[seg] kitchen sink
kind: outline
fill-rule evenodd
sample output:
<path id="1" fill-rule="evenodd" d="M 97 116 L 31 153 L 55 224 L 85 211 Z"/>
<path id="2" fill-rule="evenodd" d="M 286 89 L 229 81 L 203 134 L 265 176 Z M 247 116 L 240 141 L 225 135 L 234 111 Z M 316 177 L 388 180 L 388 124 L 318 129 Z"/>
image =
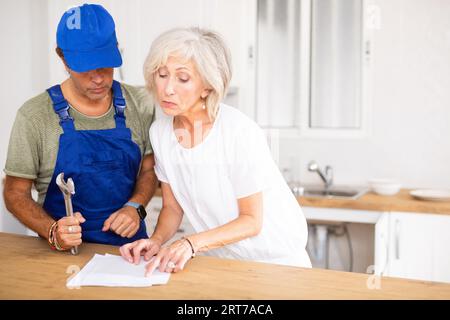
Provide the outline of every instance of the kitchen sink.
<path id="1" fill-rule="evenodd" d="M 292 187 L 293 193 L 297 196 L 327 198 L 350 199 L 357 199 L 363 195 L 368 192 L 368 188 L 364 187 L 354 186 L 332 186 L 327 189 L 323 186 L 309 185 L 303 185 L 299 186 Z"/>

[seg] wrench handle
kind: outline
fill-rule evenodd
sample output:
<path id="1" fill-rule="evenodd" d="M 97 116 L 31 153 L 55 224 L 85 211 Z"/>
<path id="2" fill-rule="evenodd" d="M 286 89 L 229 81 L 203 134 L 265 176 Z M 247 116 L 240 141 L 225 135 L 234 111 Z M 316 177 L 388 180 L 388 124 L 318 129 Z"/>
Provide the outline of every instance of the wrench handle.
<path id="1" fill-rule="evenodd" d="M 70 194 L 68 195 L 65 194 L 64 196 L 66 212 L 66 216 L 71 217 L 73 217 L 74 213 L 73 214 L 73 209 L 72 205 L 71 196 Z M 78 253 L 78 246 L 75 246 L 70 249 L 72 255 L 77 255 Z"/>
<path id="2" fill-rule="evenodd" d="M 73 214 L 73 209 L 72 205 L 71 196 L 69 195 L 64 195 L 65 204 L 66 212 L 66 216 L 69 217 L 73 217 L 74 213 Z"/>

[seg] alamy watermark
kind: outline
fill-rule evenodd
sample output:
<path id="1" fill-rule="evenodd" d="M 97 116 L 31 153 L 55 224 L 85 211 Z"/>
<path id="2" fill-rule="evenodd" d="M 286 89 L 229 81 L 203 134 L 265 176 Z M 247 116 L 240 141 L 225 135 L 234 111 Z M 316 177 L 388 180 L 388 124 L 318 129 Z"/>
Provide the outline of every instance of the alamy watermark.
<path id="1" fill-rule="evenodd" d="M 81 269 L 78 265 L 69 265 L 66 270 L 66 274 L 70 274 L 70 275 L 67 279 L 66 283 L 66 287 L 69 289 L 78 289 L 82 288 L 78 285 L 70 285 L 71 280 L 76 276 Z"/>
<path id="2" fill-rule="evenodd" d="M 376 267 L 375 265 L 371 265 L 367 267 L 366 273 L 371 274 L 367 279 L 366 281 L 366 285 L 369 290 L 380 290 L 381 288 L 381 275 L 378 275 L 376 271 Z"/>
<path id="3" fill-rule="evenodd" d="M 70 30 L 77 29 L 81 29 L 81 14 L 80 7 L 72 7 L 65 12 L 69 14 L 70 14 L 66 21 L 66 27 Z"/>

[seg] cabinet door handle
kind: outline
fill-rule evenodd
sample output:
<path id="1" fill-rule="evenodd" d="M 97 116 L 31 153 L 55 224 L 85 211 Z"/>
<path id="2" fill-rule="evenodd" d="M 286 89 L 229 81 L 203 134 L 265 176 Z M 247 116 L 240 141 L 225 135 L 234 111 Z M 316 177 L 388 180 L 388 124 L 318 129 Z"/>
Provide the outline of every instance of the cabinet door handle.
<path id="1" fill-rule="evenodd" d="M 395 224 L 395 257 L 398 261 L 400 258 L 400 222 L 398 219 L 396 219 Z"/>
<path id="2" fill-rule="evenodd" d="M 388 267 L 389 257 L 389 244 L 387 240 L 385 240 L 386 236 L 383 232 L 380 237 L 382 239 L 384 247 L 384 263 L 382 264 L 382 268 L 379 273 L 382 277 L 383 276 L 386 270 L 387 265 Z"/>

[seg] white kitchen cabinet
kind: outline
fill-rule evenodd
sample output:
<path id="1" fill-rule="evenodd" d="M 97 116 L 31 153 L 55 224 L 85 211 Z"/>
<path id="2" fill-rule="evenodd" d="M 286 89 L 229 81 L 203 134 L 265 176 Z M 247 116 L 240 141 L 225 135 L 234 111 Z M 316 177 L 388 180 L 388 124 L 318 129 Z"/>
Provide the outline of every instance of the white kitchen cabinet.
<path id="1" fill-rule="evenodd" d="M 373 272 L 379 276 L 384 274 L 386 270 L 388 261 L 389 247 L 389 221 L 390 215 L 388 212 L 384 212 L 379 218 L 375 225 L 374 258 L 374 267 L 368 270 L 369 273 Z"/>
<path id="2" fill-rule="evenodd" d="M 450 283 L 450 215 L 433 215 L 433 242 L 432 246 L 433 250 L 432 265 L 432 277 L 434 281 L 446 282 Z"/>
<path id="3" fill-rule="evenodd" d="M 302 207 L 305 216 L 308 220 L 321 221 L 362 223 L 375 225 L 374 254 L 374 267 L 368 266 L 367 272 L 374 272 L 378 275 L 441 282 L 450 282 L 450 215 L 440 214 L 401 212 L 385 212 L 354 210 L 350 209 L 325 208 Z"/>
<path id="4" fill-rule="evenodd" d="M 388 276 L 412 279 L 445 282 L 450 282 L 450 216 L 424 213 L 390 212 L 388 221 L 385 225 L 384 232 L 380 233 L 388 236 L 386 242 L 379 245 L 379 248 L 376 262 L 383 275 Z M 386 261 L 383 257 L 387 257 Z M 384 269 L 381 265 L 385 265 Z"/>
<path id="5" fill-rule="evenodd" d="M 337 208 L 326 208 L 312 207 L 302 206 L 302 210 L 304 214 L 306 219 L 310 220 L 327 221 L 340 222 L 359 223 L 376 224 L 383 212 L 379 211 L 360 210 Z"/>

